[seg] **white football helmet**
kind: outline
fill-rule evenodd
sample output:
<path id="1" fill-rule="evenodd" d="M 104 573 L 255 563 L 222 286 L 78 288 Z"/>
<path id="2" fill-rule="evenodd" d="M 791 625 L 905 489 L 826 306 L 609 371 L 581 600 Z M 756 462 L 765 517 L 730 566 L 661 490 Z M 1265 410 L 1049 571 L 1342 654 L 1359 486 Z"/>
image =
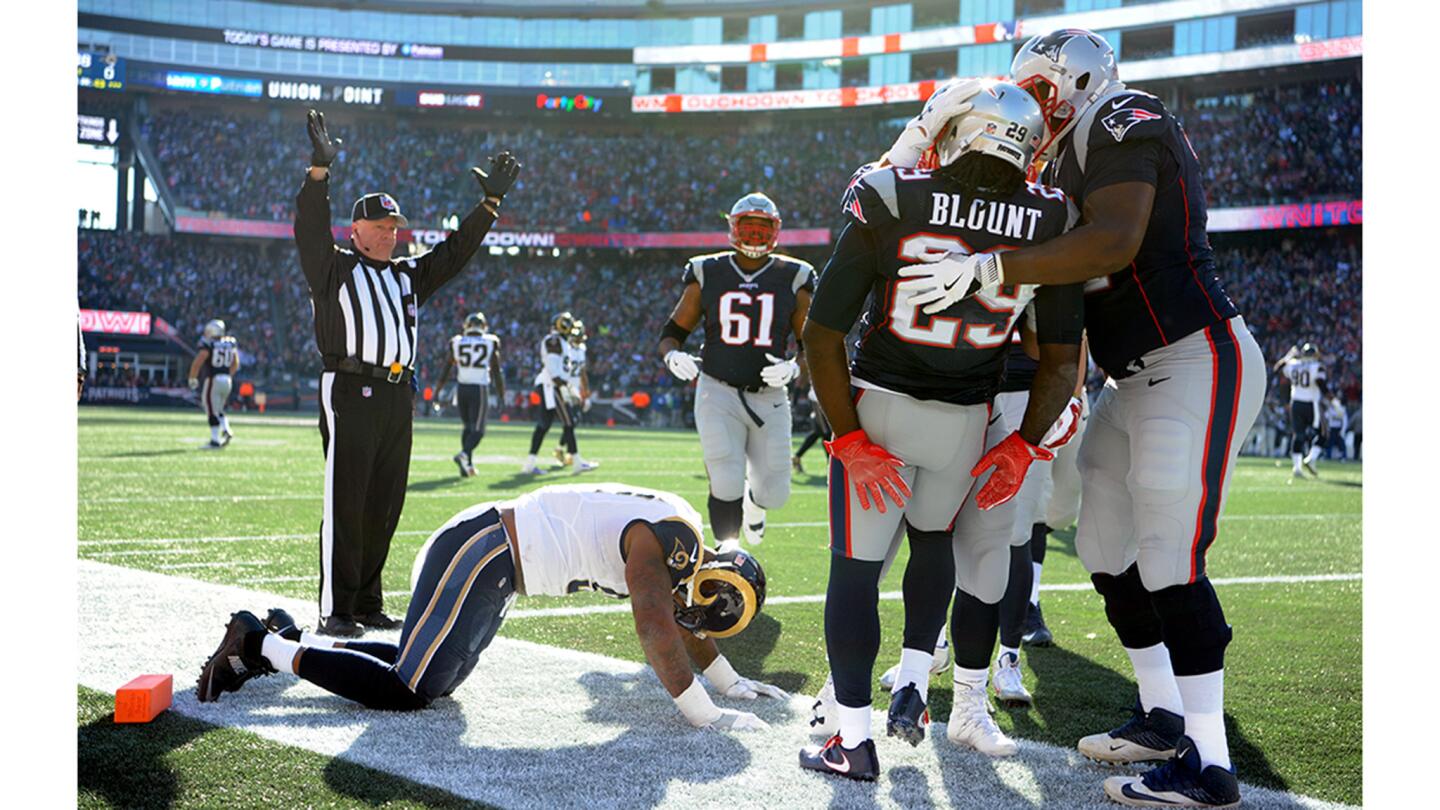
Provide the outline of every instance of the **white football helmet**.
<path id="1" fill-rule="evenodd" d="M 751 192 L 743 197 L 734 204 L 728 216 L 730 231 L 730 243 L 738 252 L 752 259 L 758 259 L 774 251 L 778 243 L 778 237 L 781 227 L 780 213 L 775 203 L 763 193 Z"/>
<path id="2" fill-rule="evenodd" d="M 224 322 L 218 319 L 210 320 L 204 327 L 203 332 L 204 337 L 212 339 L 217 339 L 225 335 L 226 328 Z"/>
<path id="3" fill-rule="evenodd" d="M 1038 152 L 1042 160 L 1052 160 L 1058 150 L 1058 143 L 1074 126 L 1089 107 L 1120 85 L 1114 50 L 1100 35 L 1086 29 L 1068 28 L 1033 37 L 1022 46 L 1013 59 L 1011 69 L 1012 81 L 1035 98 L 1043 111 L 1047 132 L 1045 140 Z"/>
<path id="4" fill-rule="evenodd" d="M 970 99 L 971 111 L 947 121 L 935 143 L 937 164 L 942 167 L 952 165 L 963 153 L 978 152 L 998 158 L 1024 173 L 1033 161 L 1045 131 L 1044 117 L 1038 103 L 1020 87 L 1007 82 L 987 82 L 983 90 Z"/>

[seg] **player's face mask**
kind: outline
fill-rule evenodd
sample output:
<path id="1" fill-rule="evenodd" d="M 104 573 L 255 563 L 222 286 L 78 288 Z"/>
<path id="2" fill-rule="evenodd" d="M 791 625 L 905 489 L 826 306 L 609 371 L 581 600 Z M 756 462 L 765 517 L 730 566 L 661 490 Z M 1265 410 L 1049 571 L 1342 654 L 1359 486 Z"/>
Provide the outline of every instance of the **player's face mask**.
<path id="1" fill-rule="evenodd" d="M 1044 76 L 1036 74 L 1015 83 L 1039 103 L 1044 117 L 1046 131 L 1044 140 L 1037 150 L 1036 155 L 1049 155 L 1053 144 L 1065 133 L 1075 114 L 1075 107 L 1068 101 L 1060 98 L 1056 86 Z"/>
<path id="2" fill-rule="evenodd" d="M 772 252 L 777 245 L 780 226 L 779 220 L 759 213 L 740 216 L 733 219 L 731 227 L 731 242 L 737 251 L 750 258 L 760 258 Z"/>

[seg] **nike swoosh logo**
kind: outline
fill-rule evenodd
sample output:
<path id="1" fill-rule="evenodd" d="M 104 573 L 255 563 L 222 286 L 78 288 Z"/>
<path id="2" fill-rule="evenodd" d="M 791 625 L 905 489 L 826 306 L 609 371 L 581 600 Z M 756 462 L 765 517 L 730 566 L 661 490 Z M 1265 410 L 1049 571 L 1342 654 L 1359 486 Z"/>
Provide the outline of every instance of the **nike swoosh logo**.
<path id="1" fill-rule="evenodd" d="M 834 771 L 842 774 L 847 773 L 851 770 L 851 764 L 842 749 L 839 753 L 841 762 L 838 764 L 826 757 L 822 757 L 822 761 L 824 761 L 827 767 Z"/>
<path id="2" fill-rule="evenodd" d="M 1133 95 L 1122 100 L 1114 102 L 1112 105 L 1112 109 L 1119 109 L 1127 105 L 1131 101 L 1135 98 Z"/>
<path id="3" fill-rule="evenodd" d="M 1166 381 L 1172 378 L 1170 377 L 1166 377 L 1162 378 L 1158 378 L 1152 379 L 1147 382 L 1147 387 L 1153 387 L 1158 384 Z"/>
<path id="4" fill-rule="evenodd" d="M 1122 794 L 1129 798 L 1139 799 L 1151 802 L 1156 802 L 1171 805 L 1178 805 L 1178 802 L 1171 801 L 1163 798 L 1155 794 L 1147 792 L 1142 793 L 1133 789 L 1132 785 L 1127 783 L 1122 788 Z"/>
<path id="5" fill-rule="evenodd" d="M 1114 752 L 1120 750 L 1126 746 L 1122 743 L 1123 744 L 1113 745 L 1109 746 L 1109 751 Z"/>

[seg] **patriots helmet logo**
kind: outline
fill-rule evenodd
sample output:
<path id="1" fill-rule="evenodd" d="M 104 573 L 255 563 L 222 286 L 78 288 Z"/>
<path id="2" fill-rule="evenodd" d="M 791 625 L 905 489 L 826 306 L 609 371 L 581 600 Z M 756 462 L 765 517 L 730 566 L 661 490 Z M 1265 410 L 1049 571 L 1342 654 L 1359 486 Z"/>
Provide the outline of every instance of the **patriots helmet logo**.
<path id="1" fill-rule="evenodd" d="M 1113 111 L 1102 119 L 1101 124 L 1118 142 L 1122 142 L 1126 134 L 1132 127 L 1144 121 L 1161 119 L 1160 114 L 1141 108 L 1127 106 Z"/>
<path id="2" fill-rule="evenodd" d="M 1074 29 L 1062 29 L 1053 32 L 1035 41 L 1030 50 L 1035 53 L 1042 55 L 1053 62 L 1058 62 L 1065 44 L 1075 37 L 1084 33 Z"/>

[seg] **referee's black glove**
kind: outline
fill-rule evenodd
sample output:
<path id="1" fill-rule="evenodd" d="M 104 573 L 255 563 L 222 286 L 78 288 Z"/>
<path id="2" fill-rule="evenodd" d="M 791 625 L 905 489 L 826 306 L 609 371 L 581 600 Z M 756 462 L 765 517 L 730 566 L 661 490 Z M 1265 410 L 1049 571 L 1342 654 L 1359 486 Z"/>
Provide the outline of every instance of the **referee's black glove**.
<path id="1" fill-rule="evenodd" d="M 473 166 L 471 170 L 487 197 L 503 198 L 518 176 L 521 165 L 508 150 L 490 157 L 489 173 Z"/>
<path id="2" fill-rule="evenodd" d="M 323 114 L 311 108 L 307 115 L 307 131 L 313 147 L 311 159 L 311 166 L 328 168 L 335 160 L 342 142 L 339 138 L 331 139 L 327 132 Z"/>

